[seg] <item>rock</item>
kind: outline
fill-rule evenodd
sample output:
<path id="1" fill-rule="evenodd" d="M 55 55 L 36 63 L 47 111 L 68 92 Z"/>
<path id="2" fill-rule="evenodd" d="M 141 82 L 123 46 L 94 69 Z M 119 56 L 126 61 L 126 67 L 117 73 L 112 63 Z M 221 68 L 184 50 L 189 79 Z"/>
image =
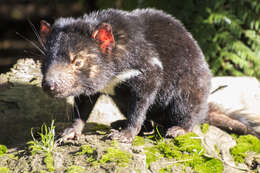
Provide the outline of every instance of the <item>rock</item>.
<path id="1" fill-rule="evenodd" d="M 195 126 L 193 130 L 197 135 L 201 137 L 202 144 L 205 148 L 207 151 L 208 156 L 215 158 L 217 158 L 223 162 L 224 164 L 224 172 L 236 172 L 236 173 L 240 172 L 244 172 L 247 168 L 245 164 L 241 164 L 237 165 L 234 161 L 230 153 L 230 149 L 236 145 L 236 141 L 227 133 L 214 126 L 210 126 L 208 130 L 205 134 L 203 133 L 202 132 L 200 126 Z"/>
<path id="2" fill-rule="evenodd" d="M 259 134 L 260 134 L 260 84 L 256 78 L 250 77 L 214 77 L 212 80 L 212 93 L 209 98 L 209 103 L 213 103 L 218 106 L 221 110 L 227 114 L 232 118 L 236 119 L 242 122 L 251 128 Z"/>
<path id="3" fill-rule="evenodd" d="M 44 93 L 41 88 L 41 83 L 42 77 L 40 68 L 41 64 L 37 61 L 30 59 L 20 59 L 17 63 L 11 70 L 5 74 L 0 74 L 0 137 L 0 143 L 5 144 L 9 144 L 14 145 L 18 143 L 24 142 L 31 138 L 30 135 L 30 129 L 33 127 L 38 127 L 44 122 L 50 122 L 53 118 L 57 121 L 64 121 L 66 118 L 67 110 L 72 110 L 71 105 L 67 103 L 65 99 L 61 99 L 59 100 L 51 98 Z"/>
<path id="4" fill-rule="evenodd" d="M 116 120 L 121 120 L 125 119 L 125 118 L 116 105 L 110 96 L 103 94 L 98 99 L 93 109 L 87 122 L 92 123 L 94 122 L 100 124 L 109 125 L 113 122 L 118 121 Z"/>

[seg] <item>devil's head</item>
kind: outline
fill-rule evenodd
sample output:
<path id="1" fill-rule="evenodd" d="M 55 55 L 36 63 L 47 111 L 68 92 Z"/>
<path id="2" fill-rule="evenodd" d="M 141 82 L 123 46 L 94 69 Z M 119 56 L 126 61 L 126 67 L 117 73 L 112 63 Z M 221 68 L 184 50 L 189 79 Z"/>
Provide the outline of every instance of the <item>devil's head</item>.
<path id="1" fill-rule="evenodd" d="M 86 21 L 69 18 L 63 18 L 56 21 L 52 26 L 44 21 L 41 22 L 40 31 L 40 36 L 44 46 L 46 55 L 43 67 L 43 79 L 42 84 L 45 91 L 55 97 L 59 97 L 76 96 L 82 94 L 90 95 L 102 89 L 109 81 L 113 74 L 114 65 L 111 59 L 113 48 L 114 50 L 115 42 L 111 25 L 107 23 L 94 24 L 90 25 Z"/>

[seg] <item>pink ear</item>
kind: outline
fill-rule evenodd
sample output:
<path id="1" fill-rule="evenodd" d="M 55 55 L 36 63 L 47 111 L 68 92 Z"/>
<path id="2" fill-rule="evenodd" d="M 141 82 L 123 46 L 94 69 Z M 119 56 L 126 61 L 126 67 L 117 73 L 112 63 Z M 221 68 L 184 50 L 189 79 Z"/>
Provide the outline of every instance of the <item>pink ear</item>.
<path id="1" fill-rule="evenodd" d="M 100 47 L 103 54 L 107 53 L 110 54 L 115 44 L 114 35 L 113 37 L 112 29 L 111 25 L 107 23 L 103 23 L 101 24 L 100 24 L 94 32 L 93 32 L 91 37 L 96 40 L 100 43 Z"/>
<path id="2" fill-rule="evenodd" d="M 41 23 L 40 30 L 40 36 L 43 43 L 46 43 L 46 39 L 48 35 L 49 36 L 51 32 L 51 28 L 50 24 L 43 20 L 41 20 L 40 25 Z"/>

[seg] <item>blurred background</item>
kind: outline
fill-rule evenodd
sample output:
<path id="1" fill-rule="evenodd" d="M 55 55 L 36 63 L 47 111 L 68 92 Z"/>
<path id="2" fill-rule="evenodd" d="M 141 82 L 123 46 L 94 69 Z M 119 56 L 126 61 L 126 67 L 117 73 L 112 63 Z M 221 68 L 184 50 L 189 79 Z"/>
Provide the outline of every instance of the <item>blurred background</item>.
<path id="1" fill-rule="evenodd" d="M 37 31 L 38 30 L 40 21 L 43 19 L 51 23 L 56 19 L 60 17 L 77 17 L 95 10 L 114 8 L 126 10 L 132 10 L 138 8 L 145 8 L 150 7 L 164 10 L 183 22 L 185 26 L 193 35 L 201 47 L 204 53 L 214 75 L 253 76 L 260 78 L 260 0 L 73 0 L 0 0 L 0 69 L 0 73 L 7 72 L 18 59 L 32 57 L 38 60 L 40 53 L 36 51 L 31 44 L 20 37 L 17 32 L 23 36 L 38 43 L 29 21 L 33 23 Z"/>

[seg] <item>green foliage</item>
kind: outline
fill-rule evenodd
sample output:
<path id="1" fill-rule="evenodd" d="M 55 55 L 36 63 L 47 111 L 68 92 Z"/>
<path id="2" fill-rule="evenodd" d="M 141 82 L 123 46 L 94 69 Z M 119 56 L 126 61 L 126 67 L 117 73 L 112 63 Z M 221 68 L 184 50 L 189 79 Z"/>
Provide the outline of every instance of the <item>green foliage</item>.
<path id="1" fill-rule="evenodd" d="M 204 155 L 205 154 L 205 150 L 202 145 L 200 140 L 196 134 L 192 133 L 188 133 L 184 135 L 176 137 L 176 138 L 170 141 L 163 140 L 157 141 L 157 142 L 154 146 L 145 148 L 146 160 L 148 167 L 149 167 L 151 163 L 158 160 L 158 158 L 162 158 L 162 157 L 170 159 L 174 159 L 177 160 L 173 162 L 173 164 L 182 163 L 184 167 L 188 166 L 194 169 L 196 172 L 201 173 L 215 172 L 220 173 L 222 172 L 224 168 L 222 162 L 219 160 L 214 158 L 210 158 Z M 166 168 L 159 171 L 161 172 L 166 172 L 170 169 L 170 165 Z"/>
<path id="2" fill-rule="evenodd" d="M 29 145 L 29 149 L 31 149 L 31 153 L 33 154 L 40 153 L 48 153 L 52 152 L 56 145 L 55 136 L 55 130 L 54 121 L 52 121 L 51 126 L 50 128 L 45 125 L 47 124 L 43 124 L 41 127 L 41 131 L 37 134 L 40 136 L 40 141 L 36 140 L 33 134 L 33 129 L 31 129 L 31 133 L 33 140 L 28 142 L 27 144 Z"/>
<path id="3" fill-rule="evenodd" d="M 0 156 L 4 155 L 7 151 L 7 147 L 4 145 L 0 145 Z"/>
<path id="4" fill-rule="evenodd" d="M 126 10 L 132 10 L 136 8 L 144 8 L 151 7 L 164 10 L 183 22 L 186 27 L 193 35 L 198 42 L 204 53 L 214 75 L 233 75 L 237 76 L 246 75 L 254 76 L 260 79 L 260 22 L 259 18 L 260 14 L 260 5 L 259 0 L 242 1 L 230 0 L 187 0 L 177 1 L 159 0 L 161 1 L 153 0 L 122 0 L 114 1 L 98 0 L 98 6 L 101 8 L 120 8 Z"/>
<path id="5" fill-rule="evenodd" d="M 9 171 L 10 170 L 6 167 L 0 167 L 0 173 L 8 173 Z"/>
<path id="6" fill-rule="evenodd" d="M 82 173 L 84 170 L 84 168 L 80 166 L 73 165 L 71 166 L 68 168 L 67 168 L 65 172 L 68 173 Z"/>
<path id="7" fill-rule="evenodd" d="M 245 158 L 246 157 L 248 152 L 251 152 L 260 153 L 260 140 L 256 137 L 251 135 L 247 135 L 245 136 L 241 136 L 237 138 L 236 137 L 237 145 L 235 147 L 231 148 L 231 154 L 233 157 L 235 161 L 235 162 L 239 163 L 243 163 Z"/>

